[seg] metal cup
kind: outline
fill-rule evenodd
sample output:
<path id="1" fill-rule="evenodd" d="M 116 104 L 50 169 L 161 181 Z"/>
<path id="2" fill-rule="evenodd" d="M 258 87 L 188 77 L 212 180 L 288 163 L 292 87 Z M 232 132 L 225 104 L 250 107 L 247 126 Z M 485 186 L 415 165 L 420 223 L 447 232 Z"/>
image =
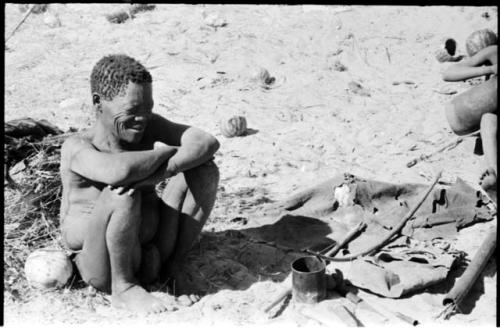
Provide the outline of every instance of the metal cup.
<path id="1" fill-rule="evenodd" d="M 296 259 L 291 265 L 292 271 L 292 296 L 295 302 L 312 304 L 317 303 L 326 298 L 326 286 L 325 263 L 313 255 Z"/>

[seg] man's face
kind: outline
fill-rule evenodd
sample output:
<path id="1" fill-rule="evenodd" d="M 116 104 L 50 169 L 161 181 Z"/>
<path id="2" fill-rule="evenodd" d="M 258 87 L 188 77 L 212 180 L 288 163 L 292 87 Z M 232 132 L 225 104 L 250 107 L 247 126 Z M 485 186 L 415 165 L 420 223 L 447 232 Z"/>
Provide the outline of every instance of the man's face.
<path id="1" fill-rule="evenodd" d="M 154 102 L 152 96 L 152 87 L 151 83 L 137 84 L 130 81 L 123 95 L 117 95 L 112 101 L 101 100 L 102 109 L 103 115 L 101 116 L 105 124 L 112 128 L 114 134 L 122 141 L 129 143 L 137 143 L 141 141 L 148 122 L 152 114 L 152 110 Z"/>

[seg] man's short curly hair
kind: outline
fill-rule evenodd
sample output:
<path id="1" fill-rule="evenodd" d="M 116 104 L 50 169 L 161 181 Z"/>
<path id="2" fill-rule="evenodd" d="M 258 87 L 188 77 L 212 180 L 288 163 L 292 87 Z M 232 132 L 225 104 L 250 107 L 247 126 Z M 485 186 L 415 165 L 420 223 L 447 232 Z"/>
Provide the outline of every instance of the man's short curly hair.
<path id="1" fill-rule="evenodd" d="M 129 82 L 138 83 L 152 83 L 152 76 L 146 68 L 136 60 L 126 55 L 120 54 L 112 54 L 114 55 L 103 56 L 95 65 L 92 70 L 90 83 L 92 94 L 97 93 L 106 100 L 110 101 L 116 96 L 123 93 Z"/>

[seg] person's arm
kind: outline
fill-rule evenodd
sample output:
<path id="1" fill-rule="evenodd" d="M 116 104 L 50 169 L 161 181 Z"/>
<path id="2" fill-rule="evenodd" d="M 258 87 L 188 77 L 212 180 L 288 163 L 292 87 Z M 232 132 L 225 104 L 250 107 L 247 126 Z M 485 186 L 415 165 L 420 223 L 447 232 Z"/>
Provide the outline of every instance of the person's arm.
<path id="1" fill-rule="evenodd" d="M 497 56 L 497 46 L 490 46 L 483 49 L 473 56 L 458 63 L 450 66 L 443 72 L 442 77 L 444 81 L 452 82 L 465 80 L 471 78 L 492 74 L 496 74 L 496 60 L 492 58 Z M 480 66 L 487 63 L 495 63 L 491 66 Z"/>
<path id="2" fill-rule="evenodd" d="M 178 146 L 178 150 L 176 154 L 169 159 L 167 170 L 175 174 L 198 166 L 212 159 L 214 154 L 218 149 L 220 145 L 216 138 L 210 134 L 198 128 L 172 122 L 158 115 L 154 115 L 150 122 L 153 128 L 155 140 L 169 145 Z"/>
<path id="3" fill-rule="evenodd" d="M 133 151 L 117 153 L 106 153 L 98 151 L 87 141 L 78 137 L 67 139 L 62 147 L 62 152 L 70 153 L 70 169 L 74 172 L 88 179 L 114 186 L 121 186 L 128 185 L 146 178 L 156 171 L 160 166 L 168 161 L 177 151 L 176 147 L 165 146 L 153 150 L 141 151 Z"/>
<path id="4" fill-rule="evenodd" d="M 443 73 L 443 80 L 449 82 L 462 81 L 468 79 L 492 74 L 496 74 L 496 65 L 491 66 L 483 66 L 477 67 L 459 66 L 451 67 Z"/>

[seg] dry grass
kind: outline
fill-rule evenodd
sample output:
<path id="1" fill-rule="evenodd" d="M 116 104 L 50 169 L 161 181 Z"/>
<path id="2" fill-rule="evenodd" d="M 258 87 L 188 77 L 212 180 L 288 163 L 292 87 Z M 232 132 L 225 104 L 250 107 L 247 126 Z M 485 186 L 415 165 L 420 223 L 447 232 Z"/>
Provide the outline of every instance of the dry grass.
<path id="1" fill-rule="evenodd" d="M 15 185 L 8 183 L 4 192 L 5 199 L 4 208 L 4 226 L 5 230 L 4 241 L 4 260 L 5 290 L 7 298 L 21 301 L 28 297 L 30 288 L 24 276 L 24 261 L 31 252 L 37 249 L 45 247 L 63 248 L 58 228 L 59 222 L 58 216 L 61 194 L 61 184 L 59 172 L 60 147 L 64 139 L 48 137 L 43 140 L 34 141 L 29 138 L 11 139 L 6 143 L 7 162 L 14 164 L 10 170 Z M 15 163 L 20 157 L 24 158 Z"/>

